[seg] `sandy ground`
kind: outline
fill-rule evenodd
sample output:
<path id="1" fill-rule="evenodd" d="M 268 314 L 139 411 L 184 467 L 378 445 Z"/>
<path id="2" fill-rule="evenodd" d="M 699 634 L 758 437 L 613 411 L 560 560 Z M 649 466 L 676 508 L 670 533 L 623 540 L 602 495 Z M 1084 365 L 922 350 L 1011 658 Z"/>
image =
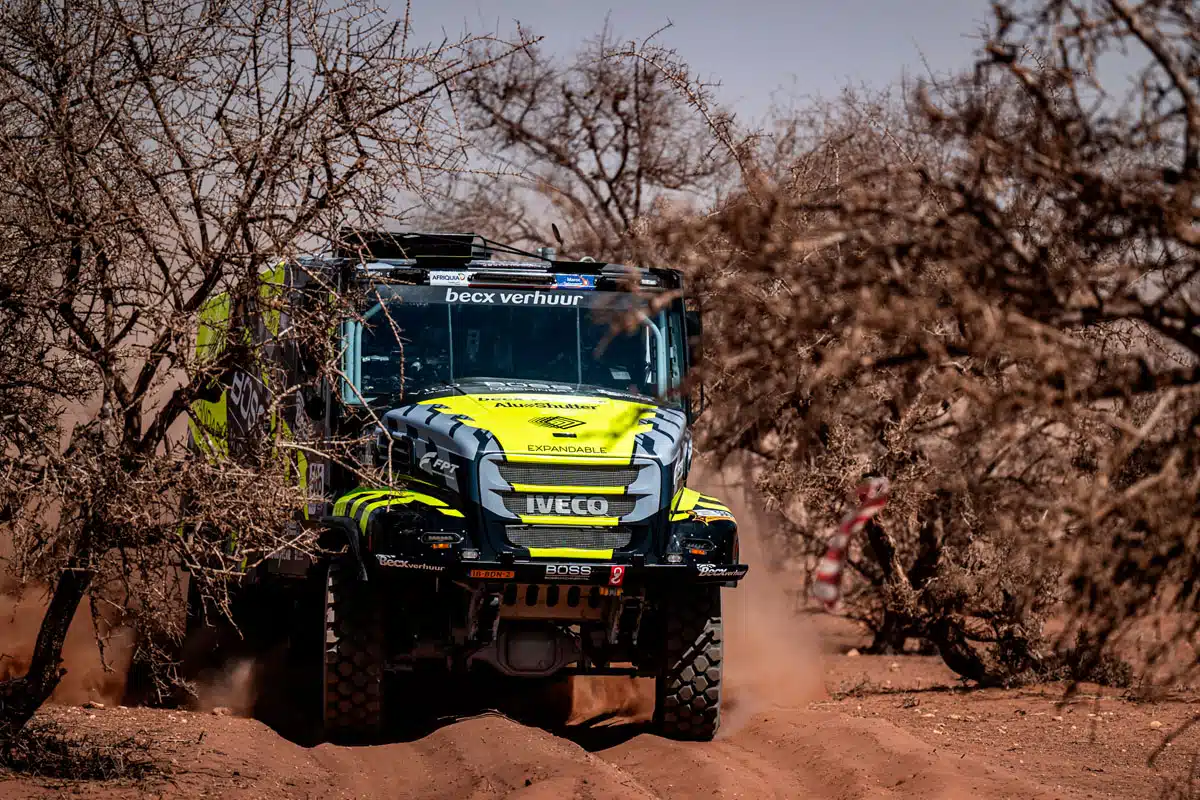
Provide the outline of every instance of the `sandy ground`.
<path id="1" fill-rule="evenodd" d="M 162 773 L 140 784 L 60 782 L 0 776 L 0 798 L 86 797 L 359 798 L 900 798 L 1199 798 L 1200 791 L 1183 786 L 1200 746 L 1200 734 L 1189 730 L 1165 748 L 1153 768 L 1147 760 L 1170 733 L 1200 711 L 1200 693 L 1185 690 L 1153 703 L 1137 703 L 1115 691 L 1090 687 L 1065 705 L 1061 685 L 1014 691 L 966 691 L 936 657 L 864 657 L 849 653 L 866 639 L 853 625 L 833 617 L 799 615 L 751 536 L 742 545 L 753 570 L 739 590 L 725 590 L 727 639 L 726 700 L 722 731 L 712 743 L 679 743 L 655 736 L 646 725 L 651 709 L 648 682 L 623 679 L 575 680 L 570 718 L 538 727 L 488 709 L 446 717 L 415 729 L 399 729 L 388 743 L 365 747 L 305 746 L 291 742 L 257 720 L 208 713 L 58 704 L 42 712 L 78 730 L 117 731 L 150 739 Z M 753 509 L 734 499 L 742 523 L 754 519 Z"/>

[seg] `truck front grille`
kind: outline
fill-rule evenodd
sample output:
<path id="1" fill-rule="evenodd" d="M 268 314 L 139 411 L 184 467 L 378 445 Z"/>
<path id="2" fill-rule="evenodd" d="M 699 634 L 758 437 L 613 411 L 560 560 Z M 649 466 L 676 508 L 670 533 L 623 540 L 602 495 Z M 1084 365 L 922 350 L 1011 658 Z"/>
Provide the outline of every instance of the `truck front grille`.
<path id="1" fill-rule="evenodd" d="M 508 540 L 515 546 L 530 548 L 568 548 L 606 550 L 610 549 L 617 550 L 628 546 L 632 536 L 630 529 L 622 527 L 593 527 L 554 525 L 552 526 L 508 526 L 506 530 Z"/>
<path id="2" fill-rule="evenodd" d="M 510 484 L 525 484 L 543 486 L 576 486 L 627 487 L 637 479 L 641 467 L 624 465 L 577 465 L 510 463 L 500 463 L 498 467 L 501 477 Z"/>

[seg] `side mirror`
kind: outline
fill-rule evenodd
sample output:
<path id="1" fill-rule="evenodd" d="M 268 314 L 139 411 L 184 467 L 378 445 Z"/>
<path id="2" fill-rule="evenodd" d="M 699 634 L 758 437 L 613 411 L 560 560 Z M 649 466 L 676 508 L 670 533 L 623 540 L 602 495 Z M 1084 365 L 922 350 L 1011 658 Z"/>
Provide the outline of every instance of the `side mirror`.
<path id="1" fill-rule="evenodd" d="M 685 310 L 684 314 L 685 328 L 689 358 L 689 365 L 694 368 L 701 361 L 703 336 L 702 319 L 699 310 Z M 698 404 L 692 415 L 694 419 L 702 415 L 707 405 L 703 382 L 698 382 Z"/>

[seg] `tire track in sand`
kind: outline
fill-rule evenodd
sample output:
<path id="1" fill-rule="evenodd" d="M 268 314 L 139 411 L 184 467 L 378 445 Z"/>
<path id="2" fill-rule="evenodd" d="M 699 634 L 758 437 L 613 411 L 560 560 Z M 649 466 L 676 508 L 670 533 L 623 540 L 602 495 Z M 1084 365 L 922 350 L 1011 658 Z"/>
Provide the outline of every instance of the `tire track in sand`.
<path id="1" fill-rule="evenodd" d="M 826 699 L 820 642 L 814 633 L 794 614 L 785 593 L 774 584 L 758 534 L 763 520 L 743 493 L 705 470 L 697 470 L 697 487 L 724 498 L 739 518 L 743 556 L 753 569 L 739 589 L 724 591 L 726 632 L 724 723 L 716 741 L 705 743 L 676 742 L 651 734 L 646 723 L 654 706 L 650 680 L 580 679 L 575 682 L 576 724 L 552 733 L 495 715 L 454 722 L 412 743 L 366 748 L 316 748 L 314 755 L 348 797 L 440 798 L 677 798 L 837 798 L 1010 800 L 1053 797 L 1022 778 L 930 744 L 884 720 L 854 718 L 810 708 L 812 702 Z"/>
<path id="2" fill-rule="evenodd" d="M 785 594 L 776 587 L 756 535 L 760 522 L 746 498 L 704 475 L 696 483 L 725 499 L 736 511 L 744 533 L 742 551 L 753 570 L 740 588 L 725 592 L 726 647 L 724 720 L 716 741 L 705 743 L 674 742 L 651 734 L 646 723 L 654 704 L 649 680 L 589 679 L 574 683 L 575 720 L 550 732 L 494 713 L 457 720 L 411 740 L 363 747 L 303 746 L 288 741 L 258 721 L 190 714 L 189 733 L 202 735 L 178 751 L 178 769 L 167 785 L 153 788 L 148 795 L 174 798 L 218 794 L 225 800 L 300 798 L 364 798 L 459 800 L 582 798 L 640 800 L 667 798 L 806 798 L 906 800 L 1009 800 L 1054 797 L 1020 776 L 925 741 L 885 720 L 851 717 L 811 707 L 825 697 L 820 640 L 792 612 Z M 172 715 L 147 709 L 127 712 L 161 739 L 177 736 L 180 724 Z M 138 788 L 93 785 L 78 792 L 86 798 L 146 797 Z M 28 783 L 0 788 L 0 797 L 50 797 L 54 792 Z"/>

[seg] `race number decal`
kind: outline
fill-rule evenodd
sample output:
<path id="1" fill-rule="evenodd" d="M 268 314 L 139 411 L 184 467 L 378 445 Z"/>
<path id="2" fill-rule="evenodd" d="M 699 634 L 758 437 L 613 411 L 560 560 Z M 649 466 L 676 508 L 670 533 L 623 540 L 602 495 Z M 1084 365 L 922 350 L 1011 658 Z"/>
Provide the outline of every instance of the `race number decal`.
<path id="1" fill-rule="evenodd" d="M 611 567 L 609 582 L 609 586 L 620 586 L 623 582 L 625 566 L 619 565 L 615 565 Z"/>
<path id="2" fill-rule="evenodd" d="M 310 517 L 318 516 L 323 513 L 326 500 L 325 494 L 326 488 L 325 478 L 326 474 L 324 462 L 308 462 L 307 477 L 307 493 L 309 498 L 308 511 Z"/>

